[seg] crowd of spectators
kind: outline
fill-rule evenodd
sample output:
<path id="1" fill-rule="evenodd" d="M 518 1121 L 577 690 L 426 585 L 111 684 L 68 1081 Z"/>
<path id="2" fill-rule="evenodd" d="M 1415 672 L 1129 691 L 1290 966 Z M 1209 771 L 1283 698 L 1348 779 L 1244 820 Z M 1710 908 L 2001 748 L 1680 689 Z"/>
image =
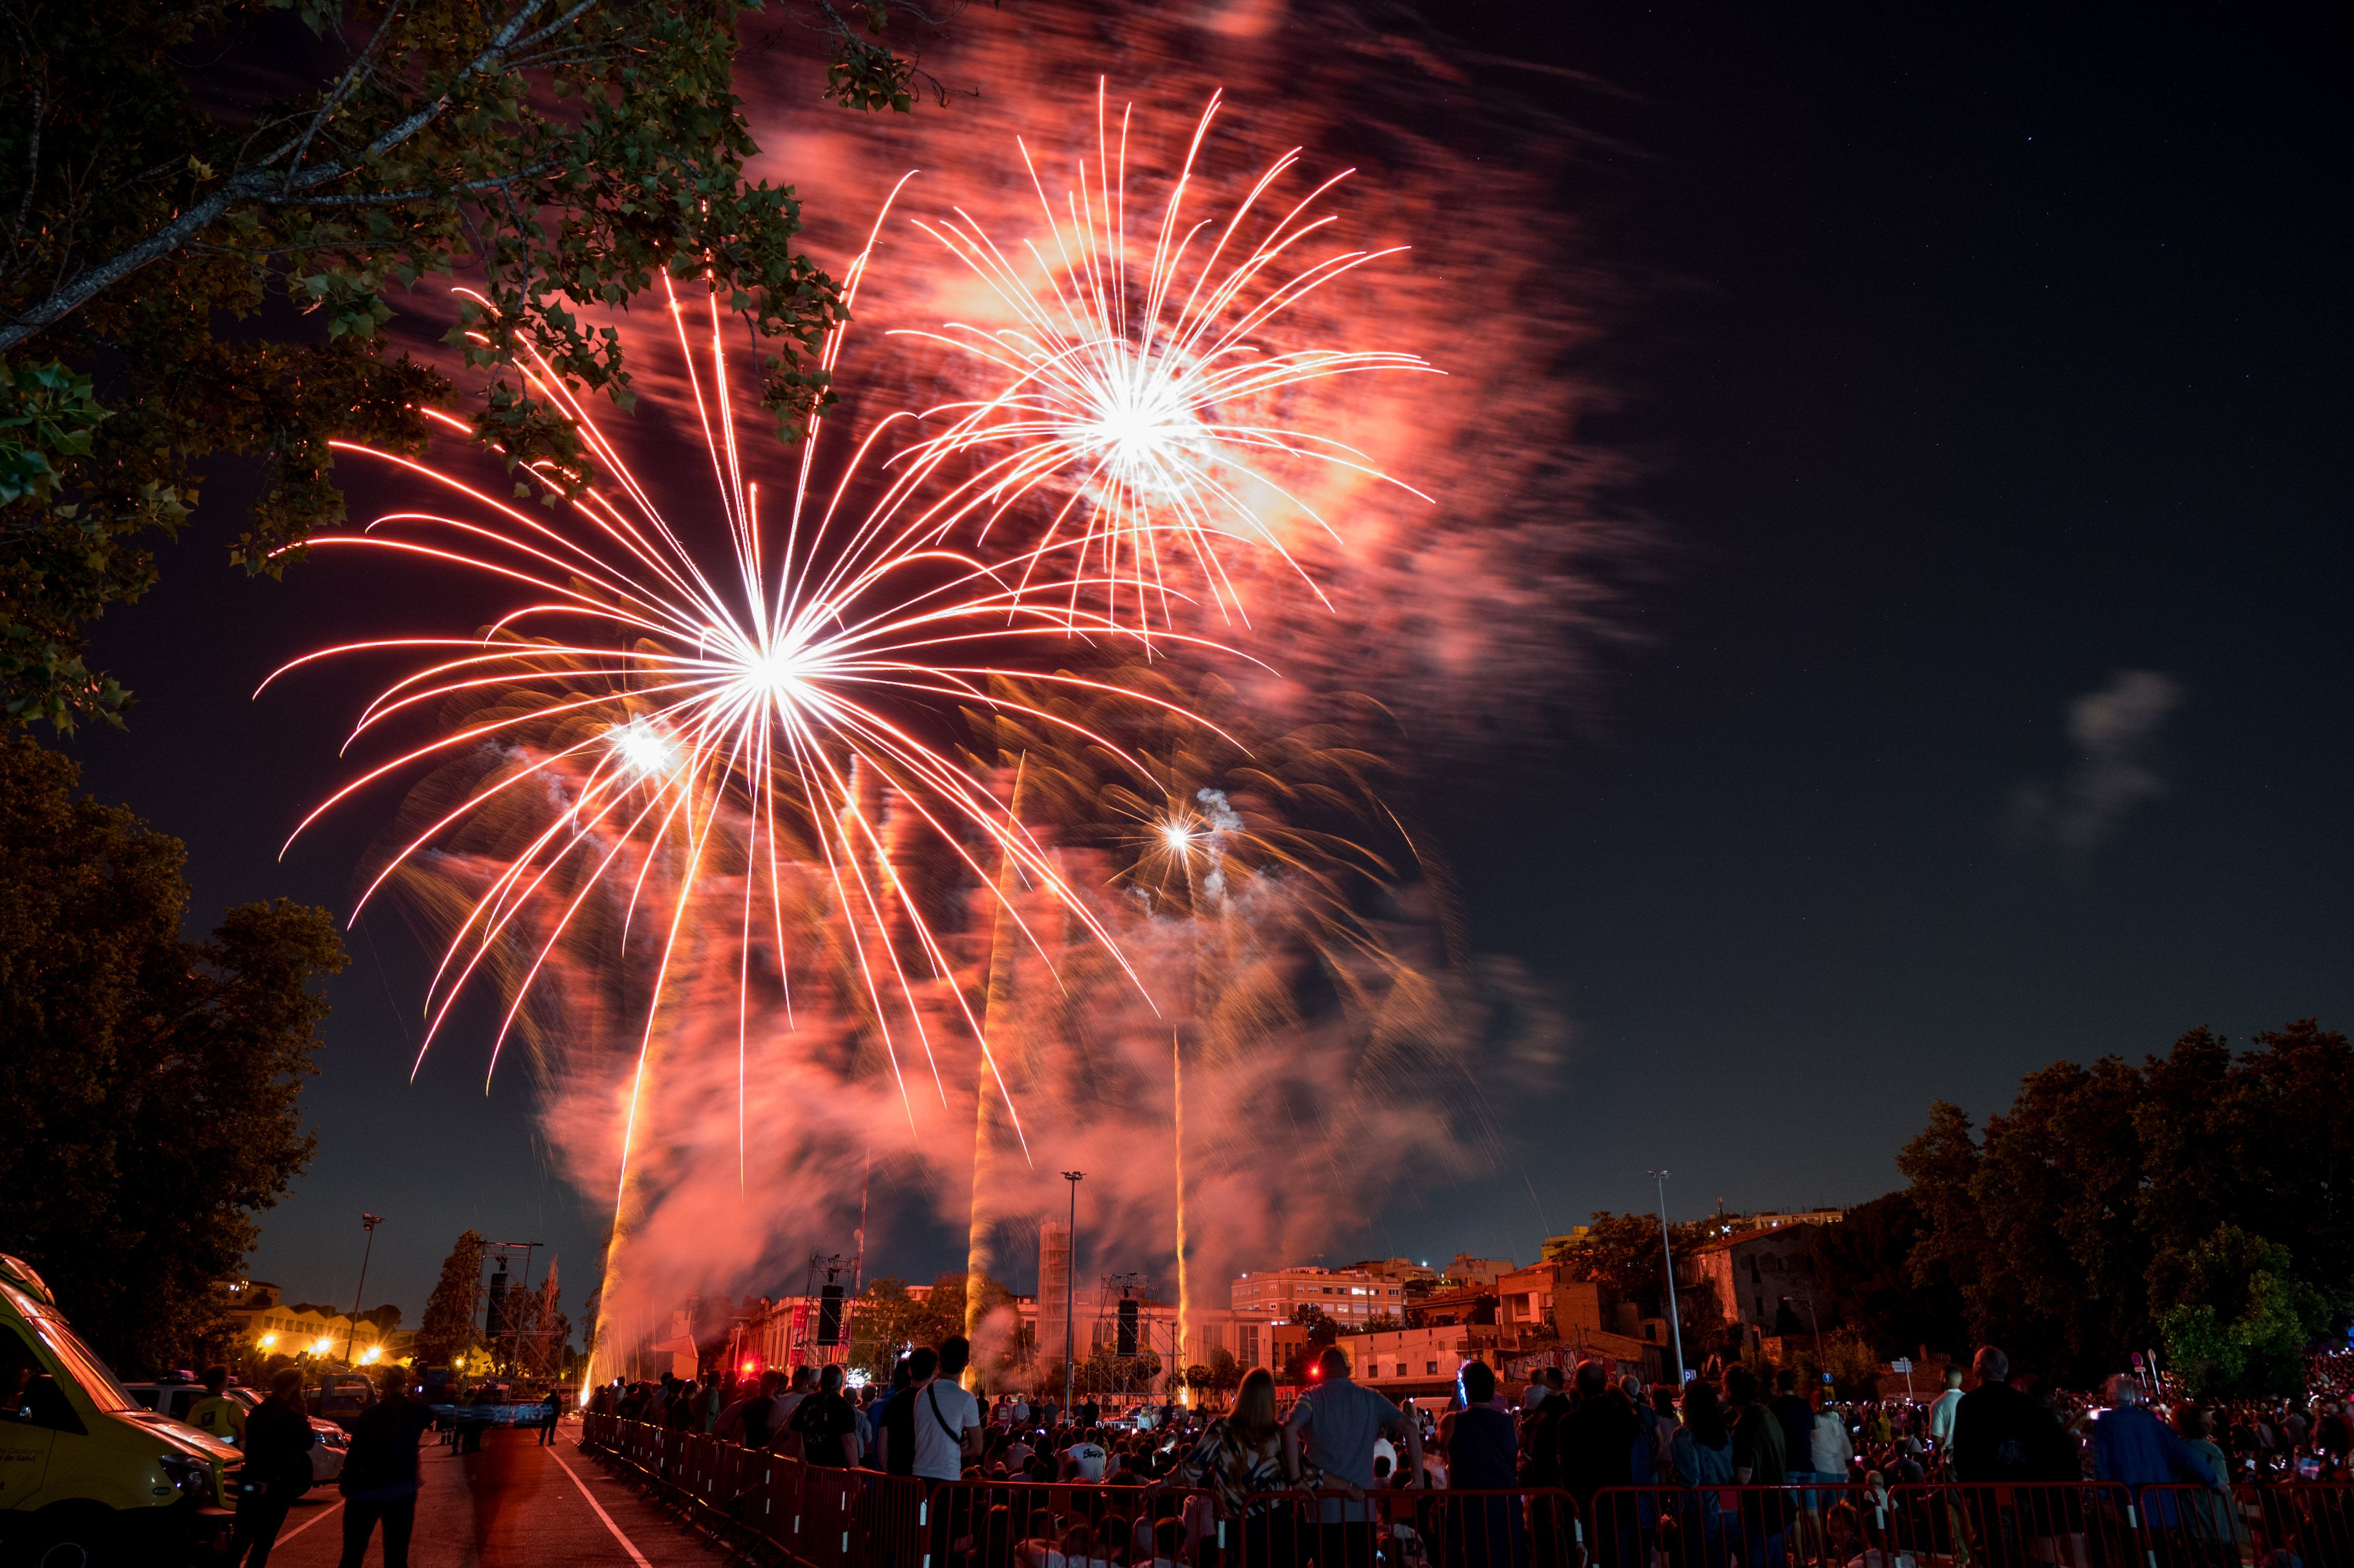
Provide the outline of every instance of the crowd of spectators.
<path id="1" fill-rule="evenodd" d="M 961 1505 L 942 1560 L 995 1568 L 1258 1568 L 1297 1561 L 1373 1562 L 1371 1531 L 1397 1514 L 1375 1497 L 1414 1488 L 1467 1495 L 1543 1488 L 1567 1492 L 1595 1534 L 1595 1560 L 1641 1561 L 1636 1531 L 1679 1563 L 1781 1561 L 1785 1531 L 1808 1530 L 1809 1558 L 1851 1568 L 1901 1568 L 1903 1543 L 1889 1538 L 1888 1489 L 1903 1484 L 2106 1481 L 2220 1497 L 2233 1481 L 2349 1479 L 2354 1356 L 2316 1357 L 2308 1398 L 2200 1404 L 2121 1374 L 2094 1398 L 2052 1387 L 1988 1345 L 1929 1397 L 1840 1402 L 1787 1372 L 1736 1363 L 1712 1376 L 1650 1387 L 1596 1361 L 1541 1372 L 1515 1393 L 1483 1362 L 1465 1362 L 1448 1411 L 1402 1407 L 1352 1380 L 1345 1350 L 1327 1350 L 1309 1387 L 1285 1407 L 1267 1370 L 1248 1373 L 1225 1413 L 1146 1404 L 1109 1414 L 1089 1399 L 1067 1410 L 1017 1392 L 984 1401 L 960 1387 L 970 1347 L 958 1337 L 905 1357 L 887 1383 L 846 1390 L 839 1365 L 726 1382 L 721 1373 L 599 1389 L 591 1409 L 806 1460 L 928 1480 L 992 1482 Z M 1528 1530 L 1543 1520 L 1516 1506 L 1494 1520 L 1500 1563 L 1531 1563 Z M 2059 1502 L 2034 1532 L 2059 1544 L 2083 1535 L 2082 1503 Z M 1775 1506 L 1749 1506 L 1726 1488 L 1787 1487 Z M 1235 1542 L 1256 1543 L 1248 1563 L 1230 1554 Z"/>

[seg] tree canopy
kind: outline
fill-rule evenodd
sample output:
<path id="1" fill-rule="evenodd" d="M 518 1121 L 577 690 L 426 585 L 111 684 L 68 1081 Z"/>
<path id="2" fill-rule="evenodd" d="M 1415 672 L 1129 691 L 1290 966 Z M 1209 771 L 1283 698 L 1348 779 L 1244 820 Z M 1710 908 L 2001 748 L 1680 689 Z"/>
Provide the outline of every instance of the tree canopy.
<path id="1" fill-rule="evenodd" d="M 476 1319 L 477 1298 L 480 1292 L 484 1238 L 470 1227 L 456 1240 L 428 1301 L 413 1346 L 419 1361 L 438 1364 L 454 1364 L 481 1342 Z"/>
<path id="2" fill-rule="evenodd" d="M 345 955 L 325 912 L 283 901 L 230 908 L 207 941 L 186 941 L 179 932 L 189 897 L 180 842 L 152 831 L 128 811 L 77 794 L 75 766 L 19 733 L 0 736 L 0 1098 L 11 1132 L 0 1144 L 0 1249 L 24 1255 L 42 1272 L 73 1321 L 102 1354 L 128 1372 L 186 1364 L 220 1318 L 222 1282 L 236 1277 L 259 1232 L 254 1216 L 284 1194 L 313 1152 L 298 1110 L 327 1009 L 310 983 L 342 968 Z"/>
<path id="3" fill-rule="evenodd" d="M 663 277 L 708 279 L 761 348 L 762 400 L 789 436 L 830 396 L 811 351 L 842 312 L 837 284 L 795 247 L 800 207 L 791 190 L 743 177 L 756 146 L 731 84 L 740 23 L 753 0 L 31 0 L 8 9 L 0 67 L 0 211 L 11 228 L 0 255 L 0 714 L 66 726 L 118 716 L 127 694 L 85 662 L 85 623 L 154 581 L 153 541 L 179 528 L 199 499 L 201 461 L 226 453 L 260 461 L 260 492 L 229 559 L 273 575 L 345 512 L 331 443 L 348 440 L 413 453 L 455 389 L 440 369 L 387 344 L 393 296 L 429 277 L 461 277 L 470 289 L 447 335 L 452 357 L 482 373 L 469 423 L 479 440 L 573 494 L 591 477 L 574 431 L 514 370 L 532 355 L 573 389 L 630 404 L 631 376 L 619 335 L 583 313 L 623 305 Z M 854 109 L 908 111 L 922 78 L 885 39 L 891 18 L 921 16 L 889 0 L 787 0 L 830 44 L 825 94 Z"/>
<path id="4" fill-rule="evenodd" d="M 2132 1352 L 2168 1340 L 2170 1354 L 2209 1391 L 2280 1391 L 2302 1377 L 2301 1358 L 2285 1350 L 2343 1327 L 2354 1307 L 2354 1205 L 2338 1201 L 2354 1169 L 2354 1055 L 2345 1036 L 2306 1019 L 2254 1037 L 2252 1049 L 2235 1055 L 2223 1037 L 2199 1028 L 2137 1067 L 2119 1058 L 2053 1065 L 2026 1076 L 2010 1108 L 1988 1118 L 1981 1137 L 1960 1108 L 1942 1101 L 1898 1160 L 1922 1227 L 1906 1262 L 1914 1287 L 1958 1289 L 1970 1336 L 2003 1344 L 2016 1364 L 2084 1382 L 2126 1366 Z"/>

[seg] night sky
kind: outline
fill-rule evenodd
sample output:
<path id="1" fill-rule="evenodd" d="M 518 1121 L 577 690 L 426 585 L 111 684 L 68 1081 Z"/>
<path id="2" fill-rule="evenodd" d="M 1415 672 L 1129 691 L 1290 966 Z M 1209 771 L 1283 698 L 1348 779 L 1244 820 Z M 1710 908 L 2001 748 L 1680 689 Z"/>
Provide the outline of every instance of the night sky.
<path id="1" fill-rule="evenodd" d="M 1504 1113 L 1515 1157 L 1474 1185 L 1413 1192 L 1337 1252 L 1532 1255 L 1543 1230 L 1651 1201 L 1648 1168 L 1671 1169 L 1671 1210 L 1852 1203 L 1898 1185 L 1892 1159 L 1936 1097 L 1998 1110 L 2020 1075 L 2056 1058 L 2152 1053 L 2199 1023 L 2241 1037 L 2299 1015 L 2354 1019 L 2346 795 L 2354 760 L 2347 717 L 2349 157 L 2335 34 L 2247 15 L 2166 21 L 2141 8 L 1667 7 L 1431 6 L 1506 86 L 1593 134 L 1562 192 L 1612 293 L 1599 359 L 1626 407 L 1585 433 L 1637 461 L 1656 543 L 1630 612 L 1642 640 L 1613 651 L 1579 717 L 1424 788 L 1419 805 L 1455 861 L 1479 948 L 1517 959 L 1553 991 L 1575 1033 L 1553 1095 Z M 222 563 L 237 476 L 218 468 L 197 525 L 165 554 L 163 587 L 100 627 L 97 657 L 141 695 L 129 729 L 76 739 L 88 786 L 188 841 L 198 925 L 227 904 L 282 894 L 348 911 L 354 868 L 380 819 L 361 811 L 275 861 L 298 810 L 334 788 L 343 710 L 247 695 L 274 662 L 328 636 L 363 567 L 324 561 L 259 584 Z M 254 1269 L 300 1298 L 350 1299 L 363 1207 L 387 1215 L 367 1294 L 416 1316 L 459 1229 L 557 1247 L 576 1304 L 592 1276 L 602 1234 L 536 1145 L 524 1074 L 482 1086 L 479 1053 L 446 1052 L 410 1086 L 421 949 L 388 917 L 357 932 L 308 1107 L 320 1156 L 266 1225 Z M 882 1227 L 875 1268 L 924 1276 L 960 1262 L 926 1226 Z"/>

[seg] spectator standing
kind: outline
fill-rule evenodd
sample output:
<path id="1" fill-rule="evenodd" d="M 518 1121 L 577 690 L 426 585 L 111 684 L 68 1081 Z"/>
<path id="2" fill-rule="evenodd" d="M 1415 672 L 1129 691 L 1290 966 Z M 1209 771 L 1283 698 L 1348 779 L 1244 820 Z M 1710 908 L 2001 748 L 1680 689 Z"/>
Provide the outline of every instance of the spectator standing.
<path id="1" fill-rule="evenodd" d="M 911 1358 L 902 1357 L 895 1365 L 888 1388 L 867 1407 L 866 1414 L 872 1433 L 872 1446 L 866 1450 L 869 1462 L 875 1467 L 888 1470 L 887 1457 L 884 1450 L 891 1404 L 912 1384 Z"/>
<path id="2" fill-rule="evenodd" d="M 875 1425 L 875 1442 L 883 1469 L 890 1475 L 913 1476 L 917 1440 L 918 1395 L 932 1381 L 938 1368 L 938 1352 L 928 1347 L 916 1349 L 903 1364 L 907 1381 L 904 1386 L 895 1388 L 889 1405 Z"/>
<path id="3" fill-rule="evenodd" d="M 979 1405 L 973 1394 L 960 1387 L 960 1378 L 970 1362 L 970 1344 L 963 1336 L 951 1336 L 938 1347 L 937 1372 L 911 1402 L 914 1434 L 913 1475 L 933 1480 L 959 1480 L 968 1457 L 978 1452 L 981 1427 Z"/>
<path id="4" fill-rule="evenodd" d="M 2143 1405 L 2143 1392 L 2137 1380 L 2126 1373 L 2110 1379 L 2108 1409 L 2094 1425 L 2093 1435 L 2094 1478 L 2115 1482 L 2135 1489 L 2174 1483 L 2210 1486 L 2215 1484 L 2200 1455 Z M 2148 1523 L 2167 1530 L 2176 1527 L 2179 1519 L 2170 1496 L 2160 1491 L 2143 1497 Z"/>
<path id="5" fill-rule="evenodd" d="M 1950 1430 L 1950 1465 L 1955 1480 L 1974 1484 L 2009 1483 L 2076 1479 L 2061 1429 L 2037 1401 L 2009 1384 L 2009 1365 L 2005 1351 L 1988 1344 L 1977 1351 L 1974 1365 L 1978 1385 L 1956 1403 Z"/>
<path id="6" fill-rule="evenodd" d="M 1633 1485 L 1632 1455 L 1641 1429 L 1629 1402 L 1610 1384 L 1606 1365 L 1590 1358 L 1576 1366 L 1575 1395 L 1558 1427 L 1560 1484 L 1576 1499 L 1581 1510 L 1590 1514 L 1595 1494 L 1603 1488 Z"/>
<path id="7" fill-rule="evenodd" d="M 190 1425 L 224 1442 L 241 1446 L 247 1419 L 243 1404 L 226 1395 L 228 1374 L 226 1367 L 215 1366 L 206 1369 L 202 1381 L 207 1395 L 193 1404 L 185 1418 Z"/>
<path id="8" fill-rule="evenodd" d="M 1419 1426 L 1381 1393 L 1352 1382 L 1347 1353 L 1336 1345 L 1326 1348 L 1320 1361 L 1320 1379 L 1297 1402 L 1282 1431 L 1286 1473 L 1297 1479 L 1306 1458 L 1333 1480 L 1359 1493 L 1373 1487 L 1374 1445 L 1384 1436 L 1404 1436 L 1408 1451 L 1407 1485 L 1414 1485 L 1423 1470 Z M 1314 1556 L 1321 1563 L 1371 1563 L 1373 1558 L 1372 1516 L 1365 1502 L 1353 1499 L 1325 1499 L 1319 1510 L 1320 1540 Z M 1517 1457 L 1517 1444 L 1507 1446 L 1506 1454 Z M 1490 1374 L 1489 1401 L 1493 1402 L 1493 1383 Z"/>
<path id="9" fill-rule="evenodd" d="M 392 1368 L 383 1372 L 380 1399 L 357 1417 L 338 1486 L 345 1500 L 340 1568 L 360 1568 L 369 1541 L 380 1522 L 383 1535 L 383 1568 L 406 1568 L 419 1484 L 418 1441 L 433 1419 L 430 1408 L 407 1395 L 405 1369 Z"/>
<path id="10" fill-rule="evenodd" d="M 1684 1385 L 1681 1406 L 1681 1419 L 1670 1439 L 1670 1456 L 1676 1478 L 1690 1490 L 1670 1500 L 1684 1541 L 1698 1548 L 1697 1560 L 1712 1565 L 1726 1562 L 1725 1515 L 1719 1506 L 1723 1494 L 1715 1489 L 1734 1484 L 1734 1444 L 1715 1388 L 1705 1380 L 1694 1379 Z"/>
<path id="11" fill-rule="evenodd" d="M 1495 1372 L 1482 1361 L 1464 1362 L 1457 1378 L 1461 1408 L 1449 1412 L 1439 1425 L 1438 1441 L 1447 1457 L 1450 1491 L 1509 1491 L 1515 1486 L 1516 1451 L 1511 1415 L 1495 1406 Z M 1514 1568 L 1527 1558 L 1526 1533 L 1520 1509 L 1507 1497 L 1458 1500 L 1445 1515 L 1446 1548 L 1443 1560 L 1465 1568 Z M 1540 1539 L 1539 1568 L 1553 1568 L 1561 1554 L 1550 1550 L 1560 1524 L 1542 1499 L 1533 1499 Z M 1568 1400 L 1550 1388 L 1526 1419 L 1541 1421 L 1547 1435 L 1555 1432 Z M 1558 1446 L 1548 1438 L 1544 1466 L 1558 1471 Z M 1352 1568 L 1362 1560 L 1346 1559 Z"/>
<path id="12" fill-rule="evenodd" d="M 1764 1390 L 1755 1372 L 1737 1363 L 1725 1373 L 1727 1402 L 1735 1412 L 1733 1434 L 1734 1478 L 1741 1485 L 1780 1488 L 1788 1482 L 1788 1462 L 1782 1422 L 1764 1400 Z M 1744 1496 L 1741 1502 L 1742 1562 L 1763 1568 L 1778 1568 L 1784 1560 L 1784 1535 L 1794 1513 L 1791 1500 L 1785 1493 L 1768 1492 Z"/>
<path id="13" fill-rule="evenodd" d="M 1819 1479 L 1847 1481 L 1850 1478 L 1854 1454 L 1852 1442 L 1844 1418 L 1824 1401 L 1817 1410 L 1809 1435 L 1809 1455 L 1812 1469 Z"/>
<path id="14" fill-rule="evenodd" d="M 309 1452 L 317 1440 L 302 1397 L 302 1372 L 290 1366 L 273 1375 L 270 1396 L 245 1422 L 240 1488 L 228 1560 L 228 1568 L 266 1568 L 270 1553 L 292 1502 L 309 1489 L 313 1478 Z"/>
<path id="15" fill-rule="evenodd" d="M 1276 1376 L 1261 1365 L 1249 1372 L 1234 1395 L 1234 1414 L 1215 1419 L 1164 1479 L 1177 1486 L 1204 1487 L 1220 1519 L 1238 1524 L 1250 1510 L 1250 1499 L 1265 1493 L 1277 1493 L 1288 1484 L 1283 1473 L 1283 1437 L 1276 1427 Z M 1291 1510 L 1263 1507 L 1242 1533 L 1248 1552 L 1245 1568 L 1264 1568 L 1292 1560 L 1290 1542 L 1276 1543 L 1276 1532 L 1290 1531 Z M 1299 1485 L 1315 1488 L 1324 1481 L 1320 1470 L 1304 1468 Z M 1196 1548 L 1207 1531 L 1195 1528 Z"/>
<path id="16" fill-rule="evenodd" d="M 558 1391 L 551 1385 L 546 1393 L 538 1424 L 538 1446 L 555 1446 L 557 1439 L 557 1429 L 561 1417 L 562 1410 Z"/>
<path id="17" fill-rule="evenodd" d="M 1796 1369 L 1783 1368 L 1776 1373 L 1776 1394 L 1769 1407 L 1782 1427 L 1787 1468 L 1798 1478 L 1812 1478 L 1812 1435 L 1814 1413 L 1811 1402 L 1798 1392 Z"/>
<path id="18" fill-rule="evenodd" d="M 1941 1455 L 1950 1446 L 1953 1418 L 1962 1398 L 1963 1370 L 1957 1365 L 1949 1365 L 1944 1373 L 1945 1390 L 1929 1409 L 1927 1437 Z"/>
<path id="19" fill-rule="evenodd" d="M 789 1429 L 800 1438 L 806 1463 L 827 1467 L 857 1467 L 856 1414 L 841 1393 L 843 1372 L 839 1363 L 823 1367 L 817 1392 L 805 1398 L 794 1408 Z"/>

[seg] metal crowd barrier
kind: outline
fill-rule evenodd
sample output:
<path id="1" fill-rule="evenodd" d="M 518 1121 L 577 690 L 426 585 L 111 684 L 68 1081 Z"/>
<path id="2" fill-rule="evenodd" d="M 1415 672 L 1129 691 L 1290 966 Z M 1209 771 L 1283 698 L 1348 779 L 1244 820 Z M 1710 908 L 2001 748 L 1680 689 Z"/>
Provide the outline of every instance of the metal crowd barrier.
<path id="1" fill-rule="evenodd" d="M 1781 1486 L 1604 1488 L 1581 1503 L 1564 1489 L 1288 1491 L 1254 1495 L 1238 1519 L 1222 1517 L 1207 1491 L 1133 1484 L 970 1479 L 943 1483 L 831 1467 L 592 1413 L 583 1419 L 581 1445 L 638 1472 L 659 1495 L 738 1552 L 799 1568 L 1031 1568 L 1051 1560 L 1087 1568 L 1174 1557 L 1194 1568 L 2354 1568 L 2354 1484 L 2296 1481 L 2241 1486 L 2228 1495 L 2201 1486 L 2126 1487 L 2110 1483 L 1903 1484 L 1882 1492 L 1850 1483 L 1796 1482 Z"/>
<path id="2" fill-rule="evenodd" d="M 1808 1481 L 1776 1486 L 1741 1485 L 1691 1489 L 1676 1486 L 1612 1487 L 1596 1490 L 1586 1507 L 1587 1563 L 1595 1568 L 1843 1568 L 1870 1549 L 1877 1521 L 1864 1515 L 1875 1501 L 1866 1488 L 1850 1483 Z"/>
<path id="3" fill-rule="evenodd" d="M 1379 1488 L 1363 1492 L 1298 1490 L 1252 1496 L 1235 1531 L 1238 1568 L 1578 1568 L 1583 1559 L 1579 1511 L 1567 1492 L 1551 1489 L 1497 1490 Z"/>

